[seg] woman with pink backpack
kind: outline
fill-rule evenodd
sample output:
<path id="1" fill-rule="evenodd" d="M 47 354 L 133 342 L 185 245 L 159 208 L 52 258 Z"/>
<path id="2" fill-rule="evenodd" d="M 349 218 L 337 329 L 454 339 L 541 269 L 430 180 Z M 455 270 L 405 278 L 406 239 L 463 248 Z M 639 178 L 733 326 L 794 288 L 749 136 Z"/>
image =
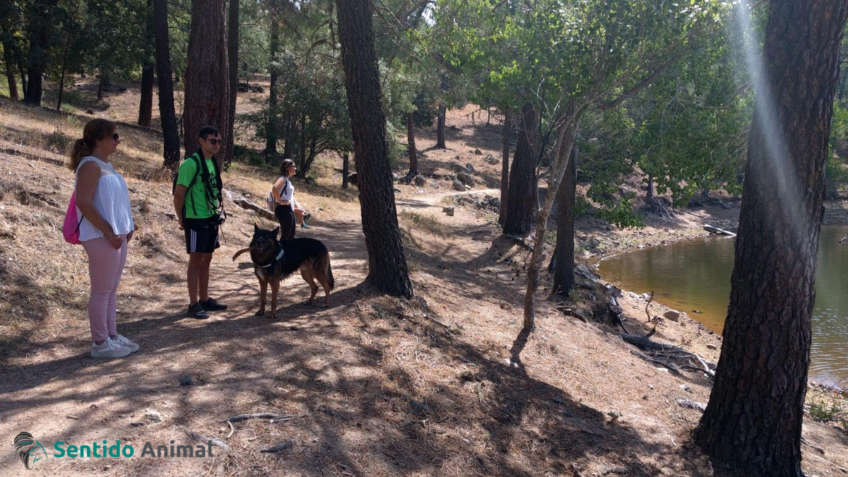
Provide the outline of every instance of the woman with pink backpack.
<path id="1" fill-rule="evenodd" d="M 75 189 L 66 219 L 66 224 L 71 216 L 78 219 L 75 229 L 64 228 L 66 240 L 83 245 L 89 259 L 90 291 L 88 310 L 92 339 L 91 356 L 95 358 L 115 358 L 124 357 L 137 350 L 139 346 L 116 331 L 116 300 L 117 290 L 127 256 L 127 245 L 133 234 L 134 226 L 127 186 L 123 178 L 111 165 L 110 156 L 116 149 L 119 143 L 119 136 L 115 131 L 115 124 L 105 119 L 93 119 L 85 125 L 82 138 L 74 142 L 70 165 L 76 176 Z"/>

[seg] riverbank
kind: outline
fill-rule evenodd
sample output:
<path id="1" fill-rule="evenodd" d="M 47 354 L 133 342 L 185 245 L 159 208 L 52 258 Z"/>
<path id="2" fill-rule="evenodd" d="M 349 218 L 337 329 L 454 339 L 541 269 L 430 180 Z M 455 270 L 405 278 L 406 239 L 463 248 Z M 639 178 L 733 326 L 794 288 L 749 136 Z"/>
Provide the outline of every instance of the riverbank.
<path id="1" fill-rule="evenodd" d="M 578 222 L 576 235 L 577 245 L 582 251 L 579 255 L 579 260 L 597 269 L 600 262 L 615 256 L 651 247 L 661 247 L 682 241 L 702 239 L 712 235 L 704 229 L 704 225 L 711 225 L 735 232 L 737 228 L 740 202 L 734 201 L 691 209 L 677 210 L 673 217 L 667 218 L 652 215 L 645 218 L 646 225 L 641 228 L 619 228 L 610 226 L 588 217 Z M 673 344 L 698 354 L 710 361 L 717 362 L 721 349 L 720 330 L 711 330 L 698 319 L 699 310 L 689 307 L 685 309 L 671 307 L 654 300 L 647 294 L 640 294 L 624 289 L 619 302 L 626 316 L 644 326 L 656 325 L 657 332 L 653 339 L 669 344 Z M 844 433 L 848 433 L 848 389 L 829 382 L 821 382 L 811 379 L 808 390 L 806 412 L 811 419 L 829 423 Z M 848 225 L 847 200 L 827 201 L 823 225 Z M 602 279 L 602 283 L 611 284 Z"/>

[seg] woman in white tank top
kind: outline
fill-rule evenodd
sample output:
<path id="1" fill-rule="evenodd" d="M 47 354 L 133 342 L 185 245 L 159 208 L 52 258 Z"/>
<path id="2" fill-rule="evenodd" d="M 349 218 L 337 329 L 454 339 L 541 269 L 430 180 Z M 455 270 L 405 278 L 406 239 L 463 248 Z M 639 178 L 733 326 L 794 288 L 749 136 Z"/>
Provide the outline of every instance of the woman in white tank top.
<path id="1" fill-rule="evenodd" d="M 74 143 L 70 166 L 76 175 L 75 190 L 78 213 L 83 217 L 79 226 L 80 240 L 88 256 L 91 288 L 88 310 L 92 339 L 91 356 L 97 358 L 112 358 L 123 357 L 137 350 L 139 346 L 116 331 L 117 289 L 127 256 L 127 245 L 135 228 L 126 184 L 122 176 L 115 171 L 110 161 L 110 156 L 116 149 L 120 139 L 113 123 L 102 119 L 93 119 L 85 125 L 83 137 Z"/>

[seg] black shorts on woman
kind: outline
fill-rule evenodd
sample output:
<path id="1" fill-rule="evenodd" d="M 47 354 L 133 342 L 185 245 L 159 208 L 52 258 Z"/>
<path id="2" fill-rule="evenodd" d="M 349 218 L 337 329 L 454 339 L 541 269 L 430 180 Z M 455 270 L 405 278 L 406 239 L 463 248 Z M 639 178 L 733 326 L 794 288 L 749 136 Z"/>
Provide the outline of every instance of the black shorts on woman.
<path id="1" fill-rule="evenodd" d="M 275 215 L 280 224 L 281 240 L 287 240 L 295 238 L 296 226 L 296 218 L 292 207 L 289 203 L 284 205 L 278 203 L 275 208 Z"/>

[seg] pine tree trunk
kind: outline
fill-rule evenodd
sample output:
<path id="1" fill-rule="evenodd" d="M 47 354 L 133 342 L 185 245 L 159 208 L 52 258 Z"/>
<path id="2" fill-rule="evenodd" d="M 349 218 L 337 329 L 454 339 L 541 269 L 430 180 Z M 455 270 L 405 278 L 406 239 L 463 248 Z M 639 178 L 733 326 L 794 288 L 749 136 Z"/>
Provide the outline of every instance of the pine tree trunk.
<path id="1" fill-rule="evenodd" d="M 355 155 L 363 230 L 368 251 L 369 273 L 366 280 L 382 292 L 397 296 L 411 297 L 414 293 L 409 277 L 397 219 L 391 171 L 388 161 L 384 115 L 381 103 L 381 92 L 371 15 L 372 7 L 370 0 L 336 0 L 339 33 Z"/>
<path id="2" fill-rule="evenodd" d="M 745 476 L 802 476 L 800 443 L 809 359 L 816 261 L 823 207 L 824 169 L 839 65 L 838 52 L 848 10 L 847 0 L 774 0 L 769 3 L 769 18 L 766 28 L 763 75 L 769 87 L 756 90 L 757 102 L 749 142 L 730 298 L 722 350 L 709 403 L 694 435 L 695 441 L 713 458 L 717 468 L 727 467 Z"/>
<path id="3" fill-rule="evenodd" d="M 14 47 L 13 44 L 13 40 L 8 33 L 4 32 L 3 33 L 4 63 L 10 99 L 17 101 L 19 98 L 15 75 L 15 68 L 16 66 L 13 51 Z"/>
<path id="4" fill-rule="evenodd" d="M 110 84 L 110 81 L 107 73 L 101 72 L 99 79 L 96 98 L 98 101 L 102 101 L 104 88 Z"/>
<path id="5" fill-rule="evenodd" d="M 278 75 L 276 61 L 278 51 L 280 47 L 280 30 L 279 21 L 276 17 L 277 13 L 272 7 L 272 17 L 270 31 L 270 36 L 269 49 L 270 53 L 269 64 L 270 83 L 269 90 L 269 114 L 266 129 L 266 157 L 272 157 L 276 155 L 279 130 L 279 126 L 277 106 L 278 97 Z M 287 139 L 285 149 L 290 149 L 289 141 Z"/>
<path id="6" fill-rule="evenodd" d="M 155 36 L 156 76 L 158 83 L 158 99 L 163 139 L 163 166 L 175 170 L 180 161 L 180 141 L 174 105 L 173 82 L 170 58 L 169 34 L 167 19 L 167 0 L 153 0 L 153 19 Z"/>
<path id="7" fill-rule="evenodd" d="M 537 144 L 538 117 L 536 112 L 531 105 L 525 105 L 522 111 L 522 117 L 518 122 L 519 136 L 513 160 L 508 183 L 508 194 L 507 211 L 503 226 L 503 233 L 520 236 L 525 236 L 530 232 L 537 207 L 537 193 L 536 160 L 533 144 Z"/>
<path id="8" fill-rule="evenodd" d="M 145 63 L 142 68 L 142 72 L 138 120 L 138 124 L 142 126 L 149 127 L 152 119 L 152 104 L 154 80 L 154 65 L 150 63 Z"/>
<path id="9" fill-rule="evenodd" d="M 413 113 L 409 112 L 406 116 L 409 160 L 409 171 L 406 177 L 410 180 L 418 174 L 418 167 L 417 154 L 415 142 L 414 127 Z"/>
<path id="10" fill-rule="evenodd" d="M 239 24 L 240 20 L 239 5 L 239 0 L 229 0 L 229 5 L 228 18 L 227 39 L 229 74 L 229 111 L 226 131 L 223 133 L 226 146 L 223 157 L 224 164 L 228 166 L 232 160 L 234 153 L 234 127 L 236 111 L 236 105 L 238 89 L 239 39 Z"/>
<path id="11" fill-rule="evenodd" d="M 27 64 L 27 81 L 24 99 L 25 104 L 40 106 L 43 94 L 43 75 L 46 69 L 50 44 L 50 33 L 52 26 L 52 19 L 58 0 L 34 0 L 28 9 L 29 21 L 27 26 L 30 48 Z"/>
<path id="12" fill-rule="evenodd" d="M 574 224 L 575 218 L 574 209 L 576 193 L 576 172 L 577 148 L 573 145 L 570 159 L 557 193 L 556 203 L 558 207 L 557 222 L 557 236 L 555 249 L 551 263 L 553 278 L 552 295 L 557 295 L 567 299 L 574 284 Z"/>
<path id="13" fill-rule="evenodd" d="M 230 100 L 228 62 L 224 13 L 224 0 L 192 0 L 192 17 L 185 77 L 185 103 L 183 119 L 185 151 L 191 151 L 198 147 L 197 139 L 200 128 L 206 125 L 214 126 L 223 134 L 226 130 L 229 120 L 229 106 Z M 218 164 L 222 165 L 221 157 L 216 157 Z"/>
<path id="14" fill-rule="evenodd" d="M 26 63 L 23 58 L 22 54 L 18 59 L 18 67 L 21 79 L 21 91 L 25 98 L 28 87 L 28 83 L 26 69 Z"/>
<path id="15" fill-rule="evenodd" d="M 504 120 L 502 132 L 502 167 L 500 191 L 500 199 L 499 218 L 498 223 L 503 226 L 506 216 L 506 206 L 508 199 L 509 169 L 509 157 L 510 145 L 513 128 L 510 115 L 509 110 L 505 108 L 504 113 Z"/>
<path id="16" fill-rule="evenodd" d="M 345 152 L 342 156 L 342 188 L 347 190 L 348 186 L 349 164 L 349 154 Z"/>
<path id="17" fill-rule="evenodd" d="M 441 103 L 438 108 L 437 123 L 437 142 L 433 148 L 436 148 L 446 149 L 445 139 L 446 107 Z"/>
<path id="18" fill-rule="evenodd" d="M 62 62 L 58 92 L 58 96 L 57 100 L 56 111 L 60 111 L 63 100 L 64 85 L 65 81 L 68 49 L 68 45 L 64 50 L 62 58 Z"/>

